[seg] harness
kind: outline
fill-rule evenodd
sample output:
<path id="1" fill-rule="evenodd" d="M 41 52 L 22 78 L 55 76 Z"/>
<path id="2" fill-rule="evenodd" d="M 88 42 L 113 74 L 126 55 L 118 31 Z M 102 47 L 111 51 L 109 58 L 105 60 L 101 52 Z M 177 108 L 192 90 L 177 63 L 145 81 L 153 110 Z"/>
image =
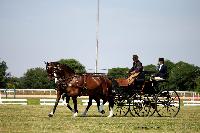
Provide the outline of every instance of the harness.
<path id="1" fill-rule="evenodd" d="M 80 88 L 88 90 L 87 89 L 87 79 L 90 75 L 94 81 L 98 85 L 100 85 L 98 81 L 95 77 L 98 77 L 100 81 L 102 78 L 105 82 L 105 78 L 103 78 L 103 75 L 98 73 L 98 74 L 91 73 L 81 74 L 83 75 L 72 74 L 68 73 L 70 74 L 66 76 L 65 74 L 63 75 L 62 76 L 64 69 L 64 68 L 57 67 L 53 66 L 50 67 L 53 67 L 53 71 L 49 76 L 56 78 L 57 78 L 58 81 L 56 83 L 59 88 L 66 89 L 66 87 L 74 87 L 72 86 Z"/>
<path id="2" fill-rule="evenodd" d="M 75 86 L 75 87 L 79 87 L 79 88 L 86 88 L 86 84 L 88 83 L 86 81 L 87 80 L 87 75 L 86 74 L 83 74 L 83 75 L 74 75 L 74 76 L 69 77 L 68 79 L 70 79 L 70 80 L 68 80 L 69 82 L 67 82 L 68 83 L 68 86 Z M 77 79 L 83 76 L 83 83 L 82 84 L 80 83 L 81 81 L 78 80 L 74 80 L 74 82 L 72 82 L 74 78 L 77 78 Z M 78 78 L 77 78 L 78 77 Z"/>
<path id="3" fill-rule="evenodd" d="M 87 89 L 87 80 L 88 76 L 91 76 L 94 81 L 94 83 L 95 81 L 97 85 L 100 85 L 98 81 L 96 81 L 98 80 L 94 78 L 97 77 L 98 77 L 100 81 L 102 78 L 105 82 L 106 81 L 105 78 L 104 79 L 102 75 L 95 75 L 88 73 L 90 74 L 85 73 L 87 74 L 77 75 L 73 75 L 75 76 L 71 77 L 71 81 L 68 82 L 69 87 L 70 86 L 73 86 L 81 88 L 83 88 Z M 73 80 L 75 78 L 77 78 L 77 80 L 74 80 L 74 83 Z"/>

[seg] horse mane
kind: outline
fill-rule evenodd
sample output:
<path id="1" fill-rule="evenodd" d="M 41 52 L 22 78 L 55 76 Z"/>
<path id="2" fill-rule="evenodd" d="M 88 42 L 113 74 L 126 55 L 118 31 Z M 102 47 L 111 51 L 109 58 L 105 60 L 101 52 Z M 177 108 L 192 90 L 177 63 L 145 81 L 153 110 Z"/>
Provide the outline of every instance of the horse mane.
<path id="1" fill-rule="evenodd" d="M 47 66 L 49 64 L 55 67 L 58 67 L 59 66 L 62 70 L 64 72 L 68 75 L 74 75 L 75 74 L 75 70 L 74 70 L 69 66 L 66 64 L 61 64 L 61 63 L 57 61 L 55 62 L 50 62 L 48 63 L 47 61 Z M 61 71 L 61 73 L 62 73 L 62 72 Z"/>
<path id="2" fill-rule="evenodd" d="M 70 67 L 66 64 L 60 64 L 63 69 L 63 70 L 67 71 L 72 74 L 75 74 L 75 71 Z"/>

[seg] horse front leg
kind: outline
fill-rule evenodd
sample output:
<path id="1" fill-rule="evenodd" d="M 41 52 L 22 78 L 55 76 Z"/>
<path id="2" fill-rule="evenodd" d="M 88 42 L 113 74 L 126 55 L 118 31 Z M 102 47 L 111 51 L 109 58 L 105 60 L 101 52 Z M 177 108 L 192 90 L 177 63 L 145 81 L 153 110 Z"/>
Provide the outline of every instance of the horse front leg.
<path id="1" fill-rule="evenodd" d="M 57 96 L 55 104 L 53 108 L 53 111 L 49 113 L 48 117 L 49 115 L 49 117 L 53 117 L 54 114 L 56 110 L 58 104 L 61 97 L 61 92 L 59 90 L 57 93 Z"/>
<path id="2" fill-rule="evenodd" d="M 89 109 L 92 104 L 92 99 L 89 95 L 89 101 L 87 106 L 85 110 L 82 114 L 82 116 L 86 116 L 87 113 Z"/>
<path id="3" fill-rule="evenodd" d="M 74 112 L 73 117 L 77 117 L 78 115 L 77 102 L 77 97 L 72 97 L 72 98 L 74 105 L 74 110 L 73 114 Z"/>
<path id="4" fill-rule="evenodd" d="M 74 111 L 71 107 L 69 103 L 70 99 L 70 96 L 69 96 L 65 93 L 62 95 L 63 103 L 72 113 Z M 66 97 L 66 101 L 65 99 Z"/>

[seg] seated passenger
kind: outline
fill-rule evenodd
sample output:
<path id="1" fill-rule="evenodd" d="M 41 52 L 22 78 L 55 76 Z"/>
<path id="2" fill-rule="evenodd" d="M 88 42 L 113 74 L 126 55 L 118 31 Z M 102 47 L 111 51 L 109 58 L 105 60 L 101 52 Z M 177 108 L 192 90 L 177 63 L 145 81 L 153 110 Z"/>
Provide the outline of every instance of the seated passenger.
<path id="1" fill-rule="evenodd" d="M 129 71 L 130 75 L 131 74 L 128 79 L 128 81 L 129 85 L 133 83 L 134 83 L 135 79 L 137 78 L 141 71 L 142 72 L 143 71 L 143 67 L 141 62 L 138 60 L 138 56 L 137 55 L 133 55 L 133 59 L 132 57 L 133 61 L 133 66 Z"/>
<path id="2" fill-rule="evenodd" d="M 164 58 L 159 58 L 158 65 L 157 70 L 158 68 L 158 73 L 156 74 L 155 75 L 154 79 L 157 80 L 162 80 L 166 79 L 168 75 L 167 68 L 167 67 L 164 63 Z"/>

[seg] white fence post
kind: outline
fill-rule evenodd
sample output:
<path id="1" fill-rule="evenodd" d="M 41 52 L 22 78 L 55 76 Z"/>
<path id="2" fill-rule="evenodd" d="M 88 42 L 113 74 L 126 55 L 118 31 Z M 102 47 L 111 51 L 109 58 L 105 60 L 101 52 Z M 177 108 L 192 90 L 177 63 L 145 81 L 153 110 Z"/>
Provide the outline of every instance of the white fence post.
<path id="1" fill-rule="evenodd" d="M 2 103 L 1 98 L 1 90 L 0 93 L 0 105 Z"/>

